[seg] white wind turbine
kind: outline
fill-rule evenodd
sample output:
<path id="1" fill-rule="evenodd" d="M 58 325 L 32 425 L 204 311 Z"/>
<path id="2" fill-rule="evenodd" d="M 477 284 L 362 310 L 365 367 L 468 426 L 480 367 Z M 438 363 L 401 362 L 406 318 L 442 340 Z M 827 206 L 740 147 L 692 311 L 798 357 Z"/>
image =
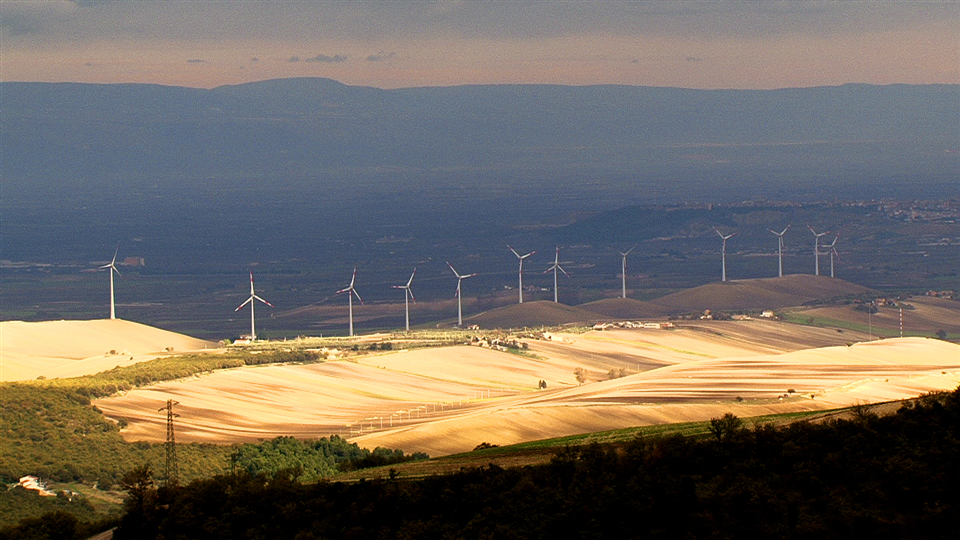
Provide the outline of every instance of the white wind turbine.
<path id="1" fill-rule="evenodd" d="M 123 276 L 116 267 L 115 263 L 119 247 L 119 243 L 113 257 L 113 258 L 109 264 L 99 267 L 99 269 L 109 269 L 110 277 L 110 319 L 112 320 L 116 319 L 115 310 L 115 304 L 114 281 L 113 273 L 115 272 L 119 275 Z"/>
<path id="2" fill-rule="evenodd" d="M 835 255 L 838 261 L 840 258 L 835 246 L 839 237 L 839 231 L 831 244 L 825 244 L 825 248 L 829 248 L 830 260 L 830 277 L 835 277 L 834 272 L 834 257 Z"/>
<path id="3" fill-rule="evenodd" d="M 461 284 L 463 279 L 465 279 L 476 276 L 478 273 L 474 273 L 465 275 L 460 275 L 448 261 L 447 263 L 453 273 L 457 276 L 458 280 L 458 286 L 457 284 L 456 294 L 458 302 L 458 327 L 462 327 L 462 308 L 461 297 L 462 293 Z"/>
<path id="4" fill-rule="evenodd" d="M 508 245 L 508 247 L 513 254 L 519 259 L 519 303 L 523 303 L 523 292 L 522 277 L 523 263 L 525 259 L 531 256 L 536 253 L 536 250 L 521 256 L 518 252 Z"/>
<path id="5" fill-rule="evenodd" d="M 715 230 L 722 239 L 722 281 L 725 282 L 726 280 L 726 267 L 725 263 L 726 245 L 726 241 L 737 234 L 737 232 L 734 232 L 728 235 L 723 235 L 719 230 L 715 228 Z"/>
<path id="6" fill-rule="evenodd" d="M 622 298 L 626 298 L 626 265 L 627 255 L 635 249 L 636 245 L 635 245 L 625 252 L 618 252 L 622 257 Z"/>
<path id="7" fill-rule="evenodd" d="M 346 287 L 337 291 L 336 294 L 347 293 L 349 301 L 349 336 L 354 337 L 353 316 L 353 308 L 352 299 L 355 294 L 362 305 L 364 303 L 354 287 L 357 269 L 356 266 L 353 271 L 352 277 L 349 285 Z"/>
<path id="8" fill-rule="evenodd" d="M 818 233 L 807 223 L 808 228 L 815 237 L 815 246 L 814 250 L 815 256 L 815 275 L 819 276 L 819 238 L 829 233 L 829 231 Z"/>
<path id="9" fill-rule="evenodd" d="M 405 290 L 405 301 L 406 323 L 406 331 L 410 332 L 409 309 L 409 300 L 412 298 L 415 304 L 416 302 L 412 292 L 411 285 L 416 272 L 416 267 L 405 285 L 394 285 L 393 288 Z"/>
<path id="10" fill-rule="evenodd" d="M 559 248 L 560 247 L 556 246 L 555 260 L 552 266 L 542 273 L 547 273 L 553 270 L 554 278 L 554 299 L 555 303 L 558 303 L 558 280 L 557 271 L 563 272 L 564 275 L 569 278 L 569 274 L 559 265 Z"/>
<path id="11" fill-rule="evenodd" d="M 782 250 L 784 246 L 783 236 L 790 227 L 789 223 L 784 230 L 779 233 L 771 229 L 766 229 L 778 237 L 778 248 L 779 270 L 778 276 L 783 277 Z"/>
<path id="12" fill-rule="evenodd" d="M 255 304 L 254 300 L 257 300 L 271 307 L 275 307 L 272 304 L 256 295 L 254 289 L 254 283 L 252 271 L 250 271 L 250 297 L 234 310 L 238 311 L 249 303 L 251 310 L 251 341 L 256 341 L 255 324 Z"/>

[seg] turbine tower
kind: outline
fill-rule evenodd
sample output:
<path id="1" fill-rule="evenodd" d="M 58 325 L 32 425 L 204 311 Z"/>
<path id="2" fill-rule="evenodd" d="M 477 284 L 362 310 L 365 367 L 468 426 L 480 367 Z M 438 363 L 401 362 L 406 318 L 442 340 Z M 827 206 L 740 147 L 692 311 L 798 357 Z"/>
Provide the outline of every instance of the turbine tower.
<path id="1" fill-rule="evenodd" d="M 825 244 L 825 248 L 829 248 L 830 260 L 830 276 L 831 278 L 835 277 L 834 272 L 834 257 L 835 255 L 838 261 L 840 258 L 835 246 L 836 243 L 839 238 L 839 231 L 831 244 Z"/>
<path id="2" fill-rule="evenodd" d="M 462 327 L 462 315 L 461 292 L 461 286 L 462 280 L 468 278 L 476 276 L 478 274 L 474 273 L 465 275 L 460 275 L 448 261 L 447 263 L 451 270 L 458 278 L 458 282 L 456 291 L 456 295 L 458 302 L 458 327 Z"/>
<path id="3" fill-rule="evenodd" d="M 362 304 L 364 303 L 354 287 L 357 269 L 355 266 L 350 283 L 347 287 L 336 291 L 336 294 L 347 293 L 349 301 L 349 336 L 354 337 L 353 314 L 353 308 L 352 299 L 355 294 L 359 302 Z"/>
<path id="4" fill-rule="evenodd" d="M 626 299 L 626 265 L 627 255 L 635 249 L 636 245 L 635 245 L 625 252 L 619 252 L 622 257 L 622 298 Z"/>
<path id="5" fill-rule="evenodd" d="M 786 228 L 779 233 L 771 229 L 766 229 L 778 237 L 778 249 L 779 269 L 778 276 L 783 277 L 782 251 L 784 244 L 783 237 L 787 230 L 789 229 L 790 225 L 788 224 Z"/>
<path id="6" fill-rule="evenodd" d="M 513 254 L 516 255 L 519 260 L 519 303 L 523 304 L 523 292 L 522 277 L 523 263 L 525 259 L 531 256 L 537 252 L 533 251 L 525 255 L 521 256 L 518 252 L 508 245 L 508 247 Z"/>
<path id="7" fill-rule="evenodd" d="M 557 245 L 555 256 L 555 260 L 552 266 L 542 273 L 547 273 L 553 270 L 554 278 L 554 299 L 555 303 L 558 303 L 558 280 L 557 271 L 563 272 L 564 275 L 569 278 L 569 274 L 559 265 L 559 248 Z"/>
<path id="8" fill-rule="evenodd" d="M 829 231 L 818 233 L 807 223 L 808 228 L 815 237 L 815 246 L 814 250 L 815 258 L 815 275 L 819 276 L 819 238 L 829 233 Z"/>
<path id="9" fill-rule="evenodd" d="M 255 304 L 254 300 L 257 300 L 271 307 L 275 307 L 272 304 L 256 295 L 254 289 L 254 283 L 252 271 L 250 271 L 250 297 L 234 310 L 238 311 L 249 303 L 251 308 L 251 341 L 256 341 L 255 324 Z"/>
<path id="10" fill-rule="evenodd" d="M 726 280 L 726 268 L 725 261 L 726 245 L 726 241 L 737 234 L 737 232 L 735 232 L 725 236 L 719 230 L 715 228 L 715 230 L 722 239 L 722 281 L 725 282 Z"/>
<path id="11" fill-rule="evenodd" d="M 112 320 L 116 319 L 115 308 L 114 278 L 113 276 L 114 272 L 122 276 L 116 267 L 115 262 L 118 254 L 119 244 L 117 245 L 113 258 L 109 264 L 99 267 L 99 269 L 109 269 L 110 277 L 110 319 Z"/>
<path id="12" fill-rule="evenodd" d="M 416 302 L 412 292 L 411 285 L 416 272 L 416 267 L 405 285 L 394 285 L 393 288 L 405 290 L 405 301 L 406 323 L 406 331 L 410 332 L 409 307 L 409 300 L 412 298 L 415 304 Z"/>

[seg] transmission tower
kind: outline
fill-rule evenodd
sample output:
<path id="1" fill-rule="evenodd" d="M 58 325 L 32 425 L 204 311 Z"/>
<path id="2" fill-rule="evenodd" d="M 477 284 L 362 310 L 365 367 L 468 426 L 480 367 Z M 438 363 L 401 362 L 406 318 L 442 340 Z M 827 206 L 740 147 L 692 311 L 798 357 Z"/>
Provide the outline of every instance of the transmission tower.
<path id="1" fill-rule="evenodd" d="M 166 407 L 160 408 L 158 412 L 167 411 L 166 448 L 166 468 L 165 473 L 167 485 L 174 486 L 178 485 L 179 481 L 179 472 L 176 451 L 174 424 L 174 418 L 181 416 L 173 412 L 173 407 L 180 403 L 173 400 L 167 400 Z"/>

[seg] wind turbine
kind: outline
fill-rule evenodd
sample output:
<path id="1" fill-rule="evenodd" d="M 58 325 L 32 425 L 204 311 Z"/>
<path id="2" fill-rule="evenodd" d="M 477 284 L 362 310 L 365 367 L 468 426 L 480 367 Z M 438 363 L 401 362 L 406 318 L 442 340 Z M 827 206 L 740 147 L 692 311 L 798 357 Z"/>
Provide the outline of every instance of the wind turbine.
<path id="1" fill-rule="evenodd" d="M 815 246 L 814 250 L 815 256 L 815 275 L 819 276 L 819 238 L 829 233 L 829 231 L 818 233 L 807 223 L 808 228 L 815 237 Z"/>
<path id="2" fill-rule="evenodd" d="M 251 308 L 251 341 L 256 341 L 255 326 L 255 310 L 254 308 L 255 304 L 254 300 L 257 300 L 271 307 L 275 307 L 272 304 L 256 295 L 254 289 L 254 283 L 252 271 L 250 271 L 250 297 L 234 310 L 238 311 L 249 303 Z"/>
<path id="3" fill-rule="evenodd" d="M 825 244 L 825 247 L 829 248 L 830 260 L 830 277 L 834 278 L 834 256 L 836 255 L 837 260 L 841 259 L 840 258 L 835 246 L 836 243 L 839 238 L 839 231 L 831 244 Z"/>
<path id="4" fill-rule="evenodd" d="M 510 246 L 508 244 L 508 247 L 513 254 L 516 255 L 519 260 L 519 303 L 523 303 L 523 293 L 522 277 L 523 263 L 525 259 L 536 253 L 536 251 L 533 251 L 525 255 L 521 255 Z"/>
<path id="5" fill-rule="evenodd" d="M 779 233 L 771 229 L 766 229 L 778 237 L 778 248 L 779 270 L 778 276 L 783 278 L 782 252 L 784 246 L 783 237 L 787 230 L 789 229 L 790 225 L 788 224 L 786 228 Z"/>
<path id="6" fill-rule="evenodd" d="M 99 269 L 109 269 L 110 275 L 110 319 L 112 320 L 116 319 L 115 310 L 115 304 L 114 281 L 113 273 L 116 272 L 117 274 L 122 276 L 117 268 L 116 269 L 115 263 L 119 248 L 119 244 L 118 244 L 113 258 L 109 264 L 99 267 Z"/>
<path id="7" fill-rule="evenodd" d="M 474 273 L 465 275 L 460 275 L 448 261 L 447 263 L 453 273 L 457 276 L 458 280 L 458 286 L 457 284 L 456 294 L 458 302 L 458 326 L 462 328 L 462 315 L 461 292 L 461 286 L 462 280 L 468 278 L 476 276 L 478 274 Z"/>
<path id="8" fill-rule="evenodd" d="M 405 285 L 394 285 L 393 288 L 405 290 L 405 300 L 406 322 L 406 331 L 410 332 L 409 309 L 409 300 L 412 298 L 415 304 L 416 302 L 412 292 L 411 285 L 416 272 L 416 267 Z"/>
<path id="9" fill-rule="evenodd" d="M 357 269 L 355 266 L 350 283 L 347 287 L 336 291 L 336 294 L 347 293 L 349 301 L 349 336 L 354 337 L 353 318 L 353 308 L 352 299 L 355 294 L 362 305 L 364 303 L 354 287 Z"/>
<path id="10" fill-rule="evenodd" d="M 726 241 L 737 234 L 737 231 L 725 236 L 719 230 L 715 228 L 715 230 L 722 239 L 722 281 L 725 282 L 726 280 L 726 270 L 725 261 L 726 245 Z"/>
<path id="11" fill-rule="evenodd" d="M 554 276 L 554 299 L 555 303 L 558 303 L 558 287 L 557 270 L 561 271 L 566 276 L 569 278 L 569 274 L 559 265 L 559 248 L 557 245 L 556 249 L 555 260 L 552 266 L 542 273 L 549 273 L 552 269 Z"/>
<path id="12" fill-rule="evenodd" d="M 622 257 L 622 298 L 626 299 L 626 262 L 628 254 L 634 250 L 637 246 L 635 245 L 625 252 L 619 252 Z"/>

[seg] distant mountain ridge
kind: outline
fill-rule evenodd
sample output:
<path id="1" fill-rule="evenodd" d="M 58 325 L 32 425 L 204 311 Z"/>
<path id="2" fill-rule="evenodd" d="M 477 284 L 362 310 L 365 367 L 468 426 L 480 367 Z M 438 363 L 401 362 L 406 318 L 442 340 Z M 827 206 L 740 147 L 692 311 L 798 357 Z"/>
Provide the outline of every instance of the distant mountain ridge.
<path id="1" fill-rule="evenodd" d="M 204 89 L 142 84 L 0 83 L 3 128 L 0 141 L 5 152 L 0 171 L 6 179 L 49 179 L 70 183 L 79 178 L 118 178 L 125 182 L 158 177 L 191 179 L 262 175 L 311 176 L 333 171 L 393 168 L 421 170 L 601 170 L 616 174 L 668 172 L 679 167 L 711 167 L 729 160 L 766 167 L 832 167 L 846 163 L 862 163 L 884 154 L 878 146 L 893 144 L 901 148 L 923 147 L 935 154 L 942 148 L 957 148 L 960 119 L 960 85 L 863 85 L 767 90 L 701 90 L 632 86 L 499 85 L 384 89 L 346 85 L 329 79 L 281 79 Z"/>

